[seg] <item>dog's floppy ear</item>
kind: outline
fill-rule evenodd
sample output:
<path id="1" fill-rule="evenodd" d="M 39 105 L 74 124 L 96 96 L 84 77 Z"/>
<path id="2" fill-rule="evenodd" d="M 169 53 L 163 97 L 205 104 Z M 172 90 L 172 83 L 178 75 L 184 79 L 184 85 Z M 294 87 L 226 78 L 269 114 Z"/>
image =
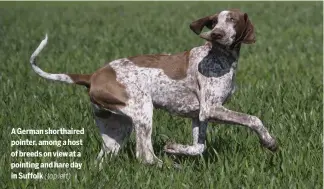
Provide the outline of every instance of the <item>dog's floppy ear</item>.
<path id="1" fill-rule="evenodd" d="M 247 14 L 245 12 L 244 17 L 246 28 L 243 40 L 242 39 L 242 43 L 249 44 L 254 43 L 256 41 L 255 36 L 254 27 L 250 20 L 249 19 Z"/>
<path id="2" fill-rule="evenodd" d="M 207 28 L 212 29 L 213 27 L 217 22 L 217 20 L 218 14 L 214 14 L 216 15 L 213 15 L 201 18 L 195 21 L 190 24 L 190 29 L 198 35 L 200 34 L 203 28 L 204 27 L 206 26 Z"/>

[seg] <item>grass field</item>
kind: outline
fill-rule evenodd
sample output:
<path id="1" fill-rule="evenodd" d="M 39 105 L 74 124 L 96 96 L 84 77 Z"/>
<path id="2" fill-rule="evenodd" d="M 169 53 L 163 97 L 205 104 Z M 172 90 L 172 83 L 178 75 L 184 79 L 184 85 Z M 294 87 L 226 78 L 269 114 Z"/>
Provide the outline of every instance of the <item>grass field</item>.
<path id="1" fill-rule="evenodd" d="M 323 188 L 322 180 L 323 176 L 322 127 L 323 123 L 322 98 L 323 23 L 322 2 L 127 2 L 10 2 L 0 2 L 0 9 L 0 87 L 0 124 L 1 128 L 0 141 L 0 188 L 79 188 L 194 188 L 275 188 L 303 188 L 308 189 Z M 205 43 L 188 28 L 191 21 L 228 8 L 239 8 L 248 13 L 256 31 L 257 42 L 252 45 L 243 45 L 236 80 L 238 89 L 226 107 L 260 117 L 273 135 L 278 139 L 280 150 L 276 153 L 272 153 L 261 147 L 255 134 L 246 128 L 229 125 L 210 124 L 208 130 L 207 148 L 202 156 L 194 157 L 169 156 L 163 152 L 163 146 L 170 140 L 188 144 L 192 141 L 190 120 L 170 115 L 164 111 L 156 110 L 154 117 L 153 142 L 156 155 L 165 162 L 163 167 L 145 166 L 136 161 L 134 134 L 118 156 L 107 160 L 101 172 L 95 166 L 94 160 L 100 148 L 101 140 L 93 119 L 87 94 L 85 88 L 48 81 L 37 76 L 32 70 L 29 64 L 29 57 L 47 32 L 49 36 L 49 43 L 38 59 L 38 65 L 48 72 L 89 73 L 94 71 L 107 61 L 139 54 L 174 53 L 183 51 Z M 54 151 L 59 150 L 81 151 L 82 157 L 76 158 L 24 158 L 37 162 L 53 161 L 68 162 L 73 161 L 84 162 L 81 170 L 65 169 L 21 170 L 48 173 L 71 173 L 70 180 L 14 180 L 10 178 L 11 173 L 20 170 L 10 170 L 10 163 L 22 160 L 10 157 L 10 152 L 15 150 L 34 151 Z M 62 135 L 11 135 L 11 128 L 85 128 L 85 135 L 69 137 L 75 139 L 81 138 L 84 142 L 84 146 L 55 147 L 43 146 L 21 147 L 10 147 L 10 140 L 28 139 L 34 140 L 67 139 Z M 179 163 L 183 169 L 173 168 L 172 163 Z"/>

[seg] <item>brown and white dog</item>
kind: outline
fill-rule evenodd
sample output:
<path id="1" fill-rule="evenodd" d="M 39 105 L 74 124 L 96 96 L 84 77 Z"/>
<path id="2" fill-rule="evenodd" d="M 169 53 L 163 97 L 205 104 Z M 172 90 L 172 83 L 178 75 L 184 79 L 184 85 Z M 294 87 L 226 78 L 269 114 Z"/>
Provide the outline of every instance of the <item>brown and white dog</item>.
<path id="1" fill-rule="evenodd" d="M 190 24 L 190 29 L 207 41 L 204 45 L 195 47 L 188 51 L 170 55 L 163 54 L 159 55 L 143 55 L 115 60 L 105 65 L 90 75 L 72 74 L 53 74 L 42 71 L 35 63 L 35 58 L 47 43 L 47 35 L 32 55 L 30 60 L 33 70 L 43 78 L 82 85 L 88 88 L 90 100 L 93 107 L 95 121 L 100 130 L 103 140 L 103 146 L 97 158 L 101 158 L 106 153 L 117 153 L 120 149 L 122 143 L 134 128 L 136 135 L 136 157 L 145 163 L 151 164 L 160 161 L 154 154 L 151 137 L 152 127 L 153 107 L 161 108 L 178 115 L 192 119 L 193 144 L 189 145 L 177 144 L 169 144 L 164 147 L 167 153 L 194 155 L 201 154 L 205 148 L 207 122 L 212 121 L 233 124 L 243 125 L 255 131 L 264 146 L 274 152 L 277 148 L 276 142 L 258 117 L 226 109 L 223 105 L 228 98 L 232 95 L 235 89 L 234 82 L 241 44 L 255 43 L 255 34 L 253 26 L 249 19 L 247 14 L 236 10 L 228 10 L 196 20 Z M 208 27 L 210 31 L 200 34 L 204 27 Z"/>

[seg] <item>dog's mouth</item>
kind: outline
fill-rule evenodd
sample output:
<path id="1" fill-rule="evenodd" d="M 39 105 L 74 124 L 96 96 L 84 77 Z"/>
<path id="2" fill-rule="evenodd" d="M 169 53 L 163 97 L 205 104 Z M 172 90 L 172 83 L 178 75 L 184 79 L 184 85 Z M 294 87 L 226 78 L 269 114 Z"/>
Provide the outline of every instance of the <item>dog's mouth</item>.
<path id="1" fill-rule="evenodd" d="M 234 39 L 233 38 L 235 37 L 232 37 L 229 39 L 223 38 L 215 39 L 211 37 L 211 31 L 207 31 L 207 32 L 202 33 L 199 35 L 202 39 L 206 39 L 205 40 L 210 42 L 214 44 L 218 44 L 226 46 L 230 46 L 233 40 L 234 41 Z"/>
<path id="2" fill-rule="evenodd" d="M 199 36 L 204 39 L 208 41 L 212 42 L 211 33 L 211 31 L 206 32 L 202 33 L 199 35 Z"/>

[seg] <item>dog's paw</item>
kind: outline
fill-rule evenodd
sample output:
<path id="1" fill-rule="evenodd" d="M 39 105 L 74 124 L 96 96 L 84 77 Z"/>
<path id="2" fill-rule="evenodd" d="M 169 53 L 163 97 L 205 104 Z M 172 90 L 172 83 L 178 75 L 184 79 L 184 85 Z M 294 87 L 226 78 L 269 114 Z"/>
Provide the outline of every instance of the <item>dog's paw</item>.
<path id="1" fill-rule="evenodd" d="M 178 152 L 176 145 L 177 144 L 171 143 L 169 143 L 164 146 L 164 151 L 168 153 L 177 154 Z"/>

